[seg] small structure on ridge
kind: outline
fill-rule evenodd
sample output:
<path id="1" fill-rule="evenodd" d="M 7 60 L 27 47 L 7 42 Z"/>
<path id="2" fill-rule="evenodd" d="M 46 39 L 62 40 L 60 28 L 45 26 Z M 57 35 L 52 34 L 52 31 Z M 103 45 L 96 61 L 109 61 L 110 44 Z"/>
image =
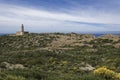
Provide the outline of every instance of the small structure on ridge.
<path id="1" fill-rule="evenodd" d="M 24 25 L 22 23 L 21 27 L 21 31 L 16 32 L 16 35 L 21 35 L 28 34 L 30 32 L 24 31 Z"/>

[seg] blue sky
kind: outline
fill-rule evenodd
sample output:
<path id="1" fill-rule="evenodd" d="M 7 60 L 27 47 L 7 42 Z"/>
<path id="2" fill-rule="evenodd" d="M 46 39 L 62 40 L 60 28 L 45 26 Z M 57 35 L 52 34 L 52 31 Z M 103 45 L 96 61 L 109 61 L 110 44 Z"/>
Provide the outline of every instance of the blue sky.
<path id="1" fill-rule="evenodd" d="M 83 32 L 110 31 L 120 31 L 120 0 L 0 0 L 0 33 L 15 33 L 15 32 L 20 30 L 21 23 L 22 24 L 24 24 L 26 30 L 32 32 L 39 32 L 37 33 L 46 32 Z"/>

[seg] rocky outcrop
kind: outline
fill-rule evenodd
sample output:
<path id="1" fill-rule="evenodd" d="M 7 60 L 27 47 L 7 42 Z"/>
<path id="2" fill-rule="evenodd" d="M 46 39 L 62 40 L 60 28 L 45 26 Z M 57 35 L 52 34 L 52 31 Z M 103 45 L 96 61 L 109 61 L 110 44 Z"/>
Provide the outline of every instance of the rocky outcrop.
<path id="1" fill-rule="evenodd" d="M 107 39 L 111 40 L 116 41 L 120 40 L 120 36 L 111 34 L 106 34 L 101 36 L 98 38 L 103 39 Z"/>
<path id="2" fill-rule="evenodd" d="M 120 48 L 120 43 L 117 43 L 113 45 L 115 48 Z"/>
<path id="3" fill-rule="evenodd" d="M 13 70 L 14 69 L 25 69 L 24 65 L 20 64 L 11 64 L 7 62 L 2 62 L 0 65 L 1 68 Z"/>
<path id="4" fill-rule="evenodd" d="M 91 42 L 89 41 L 93 40 L 97 38 L 93 35 L 91 34 L 80 34 L 80 37 L 81 41 Z"/>
<path id="5" fill-rule="evenodd" d="M 83 39 L 88 38 L 95 39 L 96 37 L 94 35 L 90 34 L 82 34 L 79 36 Z"/>

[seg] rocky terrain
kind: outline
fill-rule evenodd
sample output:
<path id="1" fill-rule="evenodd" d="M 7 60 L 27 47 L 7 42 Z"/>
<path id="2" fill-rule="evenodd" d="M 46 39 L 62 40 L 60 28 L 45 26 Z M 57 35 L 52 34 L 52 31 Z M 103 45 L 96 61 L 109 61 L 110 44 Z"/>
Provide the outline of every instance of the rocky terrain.
<path id="1" fill-rule="evenodd" d="M 32 33 L 27 35 L 19 36 L 1 36 L 0 39 L 0 72 L 1 70 L 0 76 L 0 80 L 115 80 L 113 79 L 108 79 L 98 76 L 94 76 L 93 73 L 94 70 L 99 67 L 105 66 L 112 70 L 116 71 L 116 72 L 120 73 L 120 45 L 120 36 L 117 35 L 107 34 L 97 37 L 91 34 L 82 34 L 70 33 L 66 34 L 60 33 L 46 33 L 40 34 Z"/>

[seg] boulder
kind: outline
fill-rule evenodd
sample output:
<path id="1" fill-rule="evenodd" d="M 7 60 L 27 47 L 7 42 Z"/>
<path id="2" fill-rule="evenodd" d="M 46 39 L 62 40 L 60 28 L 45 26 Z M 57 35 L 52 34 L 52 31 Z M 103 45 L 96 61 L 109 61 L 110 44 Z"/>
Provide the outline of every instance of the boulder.
<path id="1" fill-rule="evenodd" d="M 120 48 L 120 43 L 117 43 L 113 45 L 115 48 Z"/>
<path id="2" fill-rule="evenodd" d="M 78 68 L 84 71 L 93 71 L 95 68 L 90 65 L 91 64 L 85 63 L 84 62 L 80 64 L 84 66 L 80 67 Z"/>
<path id="3" fill-rule="evenodd" d="M 2 68 L 14 70 L 12 69 L 24 69 L 25 68 L 24 65 L 20 64 L 11 64 L 7 62 L 2 62 L 0 67 Z"/>
<path id="4" fill-rule="evenodd" d="M 0 65 L 1 68 L 5 68 L 8 69 L 10 65 L 8 62 L 2 62 Z"/>

